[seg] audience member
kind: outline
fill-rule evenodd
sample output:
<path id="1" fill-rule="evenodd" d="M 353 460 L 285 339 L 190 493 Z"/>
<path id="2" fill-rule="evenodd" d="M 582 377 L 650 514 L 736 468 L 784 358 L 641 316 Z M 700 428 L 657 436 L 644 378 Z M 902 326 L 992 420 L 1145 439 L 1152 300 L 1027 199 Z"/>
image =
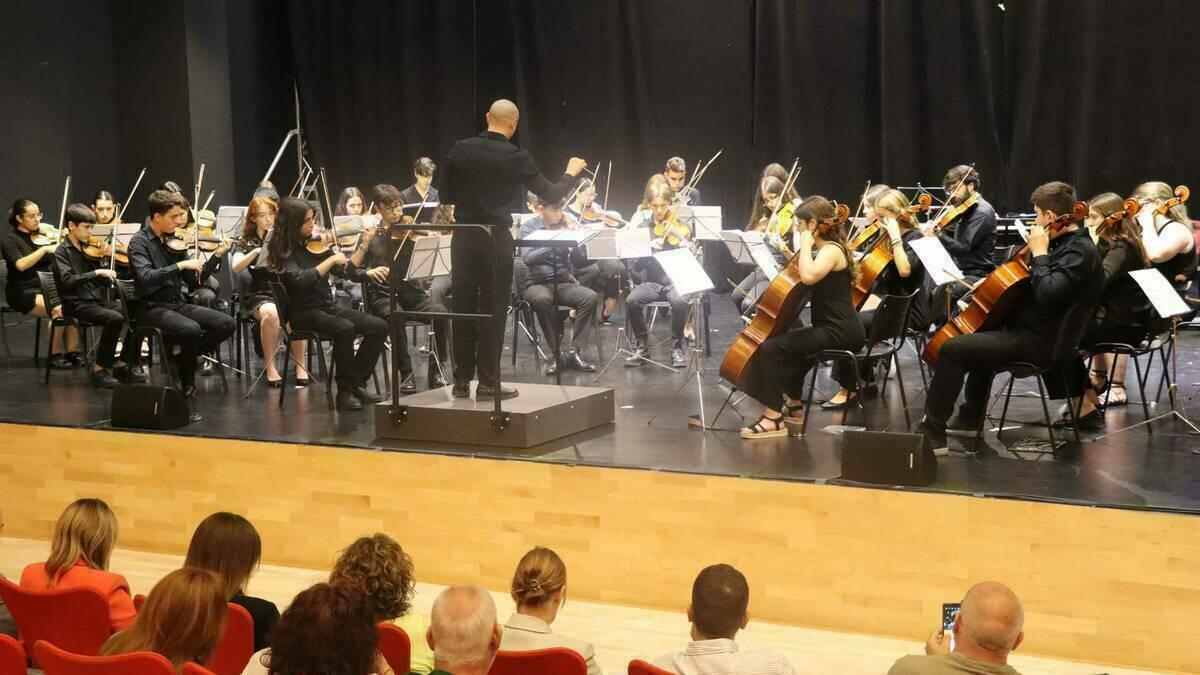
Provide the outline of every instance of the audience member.
<path id="1" fill-rule="evenodd" d="M 715 564 L 702 570 L 693 584 L 691 603 L 686 613 L 692 625 L 691 641 L 684 651 L 653 659 L 654 666 L 682 675 L 722 675 L 736 673 L 754 673 L 760 675 L 790 675 L 794 673 L 793 667 L 782 655 L 762 650 L 739 651 L 735 638 L 738 631 L 745 628 L 749 621 L 748 605 L 749 591 L 747 580 L 738 570 L 727 564 Z"/>
<path id="2" fill-rule="evenodd" d="M 336 562 L 330 576 L 330 583 L 347 583 L 356 585 L 365 591 L 371 603 L 376 622 L 390 621 L 403 629 L 410 637 L 411 648 L 410 667 L 413 672 L 425 674 L 433 670 L 433 653 L 423 639 L 429 624 L 421 615 L 411 612 L 415 582 L 413 562 L 410 557 L 392 537 L 378 533 L 369 537 L 361 537 L 344 550 Z"/>
<path id="3" fill-rule="evenodd" d="M 494 601 L 486 590 L 476 586 L 453 586 L 444 590 L 435 601 L 431 615 L 431 623 L 426 638 L 435 655 L 435 669 L 432 675 L 485 675 L 489 672 L 502 638 L 503 629 L 498 623 Z"/>
<path id="4" fill-rule="evenodd" d="M 108 599 L 111 627 L 114 632 L 127 629 L 133 625 L 136 615 L 127 580 L 122 576 L 108 572 L 109 558 L 117 540 L 118 528 L 116 517 L 106 503 L 99 499 L 79 499 L 69 505 L 56 522 L 52 538 L 50 554 L 46 562 L 30 564 L 22 572 L 20 586 L 33 589 L 62 589 L 80 587 L 90 587 L 99 591 Z"/>
<path id="5" fill-rule="evenodd" d="M 363 591 L 355 585 L 319 583 L 297 595 L 276 624 L 270 636 L 271 647 L 253 655 L 242 675 L 395 675 L 376 649 L 378 635 L 371 601 Z"/>
<path id="6" fill-rule="evenodd" d="M 263 599 L 246 595 L 245 587 L 257 569 L 261 558 L 261 538 L 253 525 L 243 516 L 227 512 L 217 512 L 204 519 L 193 533 L 184 565 L 217 573 L 223 580 L 225 597 L 230 602 L 244 607 L 253 619 L 255 651 L 269 647 L 267 636 L 280 616 L 276 604 Z"/>
<path id="7" fill-rule="evenodd" d="M 102 648 L 101 655 L 107 656 L 146 651 L 159 653 L 170 661 L 180 673 L 185 662 L 193 662 L 203 665 L 210 659 L 220 642 L 228 612 L 223 580 L 216 573 L 206 570 L 186 567 L 166 575 L 152 588 L 131 629 L 114 634 Z"/>
<path id="8" fill-rule="evenodd" d="M 1023 629 L 1024 611 L 1020 601 L 1012 590 L 998 582 L 985 581 L 974 585 L 962 600 L 960 611 L 953 625 L 954 650 L 950 650 L 949 637 L 940 628 L 932 634 L 926 644 L 926 656 L 913 655 L 901 657 L 889 671 L 889 675 L 935 675 L 967 673 L 985 675 L 1017 675 L 1018 671 L 1007 664 L 1009 653 L 1017 649 L 1024 637 Z"/>
<path id="9" fill-rule="evenodd" d="M 2 598 L 0 598 L 0 634 L 17 637 L 17 630 L 16 625 Z M 0 532 L 4 530 L 5 523 L 2 509 L 0 509 Z M 0 572 L 0 579 L 5 579 L 4 575 Z"/>
<path id="10" fill-rule="evenodd" d="M 536 547 L 523 556 L 514 573 L 511 586 L 511 596 L 516 604 L 516 611 L 505 624 L 500 649 L 507 651 L 527 651 L 552 648 L 566 648 L 578 652 L 587 662 L 589 675 L 600 675 L 602 672 L 597 663 L 593 646 L 587 642 L 555 634 L 550 627 L 566 600 L 567 574 L 565 563 L 552 549 Z"/>

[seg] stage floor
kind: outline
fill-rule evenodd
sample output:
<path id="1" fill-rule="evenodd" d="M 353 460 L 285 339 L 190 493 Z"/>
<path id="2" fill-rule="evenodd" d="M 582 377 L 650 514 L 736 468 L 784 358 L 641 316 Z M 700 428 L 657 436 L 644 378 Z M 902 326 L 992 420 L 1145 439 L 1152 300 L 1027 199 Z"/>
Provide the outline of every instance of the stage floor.
<path id="1" fill-rule="evenodd" d="M 193 406 L 205 419 L 174 433 L 207 437 L 331 445 L 386 451 L 434 453 L 544 462 L 835 484 L 840 470 L 840 436 L 832 425 L 863 423 L 856 410 L 844 421 L 842 413 L 814 410 L 807 438 L 744 441 L 738 436 L 739 410 L 750 418 L 758 415 L 758 406 L 748 399 L 716 420 L 716 432 L 689 428 L 687 417 L 700 411 L 695 379 L 683 386 L 684 371 L 671 372 L 649 365 L 627 370 L 618 359 L 597 384 L 616 389 L 616 423 L 527 450 L 428 443 L 403 443 L 376 438 L 372 411 L 337 413 L 327 410 L 321 386 L 289 390 L 283 409 L 277 407 L 278 391 L 261 385 L 246 399 L 247 383 L 230 374 L 230 390 L 222 393 L 218 377 L 201 378 Z M 990 431 L 979 454 L 939 458 L 938 482 L 926 490 L 946 493 L 1127 508 L 1200 513 L 1200 437 L 1187 434 L 1185 425 L 1172 420 L 1155 423 L 1153 435 L 1142 427 L 1097 440 L 1094 433 L 1085 434 L 1083 443 L 1051 455 L 1027 451 L 1048 449 L 1037 398 L 1014 398 L 1003 443 Z M 8 329 L 12 357 L 0 380 L 0 422 L 108 429 L 109 394 L 89 388 L 83 370 L 52 371 L 49 386 L 31 360 L 32 323 L 27 321 Z M 740 324 L 728 298 L 713 297 L 712 356 L 705 364 L 704 405 L 710 421 L 729 393 L 715 378 L 721 357 Z M 1182 398 L 1189 416 L 1200 417 L 1200 399 L 1189 401 L 1200 378 L 1200 336 L 1182 332 L 1179 365 Z M 894 377 L 884 397 L 867 400 L 867 424 L 871 430 L 905 431 L 905 421 Z M 512 368 L 507 345 L 504 359 L 505 375 L 513 382 L 552 382 L 534 366 L 531 346 L 521 337 L 516 368 Z M 924 398 L 914 350 L 906 348 L 902 361 L 913 422 L 919 419 Z M 1142 407 L 1135 402 L 1106 414 L 1109 431 L 1143 420 Z M 618 331 L 616 325 L 601 328 L 606 358 L 610 358 Z M 595 374 L 566 372 L 562 384 L 592 385 Z M 828 395 L 836 389 L 824 368 L 817 386 Z M 1013 392 L 1029 393 L 1037 387 L 1032 380 L 1018 382 Z M 1151 407 L 1152 416 L 1168 410 L 1166 393 L 1161 404 Z M 1148 394 L 1153 398 L 1159 370 L 1153 369 Z M 665 339 L 666 323 L 659 321 L 654 338 Z M 1037 420 L 1039 424 L 1012 428 L 1014 420 Z M 951 448 L 968 448 L 972 443 L 951 439 Z M 653 355 L 665 359 L 668 344 L 656 348 Z M 424 356 L 417 356 L 417 372 L 424 372 Z M 994 399 L 993 412 L 998 417 L 1001 403 Z M 596 360 L 595 349 L 588 349 L 587 359 Z"/>

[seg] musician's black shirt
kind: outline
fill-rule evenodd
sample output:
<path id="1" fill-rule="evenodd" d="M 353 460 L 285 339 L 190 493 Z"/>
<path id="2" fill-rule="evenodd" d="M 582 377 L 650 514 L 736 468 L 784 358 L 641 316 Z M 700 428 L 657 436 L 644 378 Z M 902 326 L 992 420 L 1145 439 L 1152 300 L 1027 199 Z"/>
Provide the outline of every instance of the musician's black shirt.
<path id="1" fill-rule="evenodd" d="M 60 298 L 64 303 L 87 302 L 95 303 L 104 301 L 105 291 L 111 284 L 95 272 L 103 267 L 99 261 L 87 258 L 69 239 L 64 239 L 55 252 L 53 258 L 55 281 Z"/>
<path id="2" fill-rule="evenodd" d="M 952 235 L 943 232 L 939 235 L 939 239 L 964 275 L 979 277 L 987 276 L 996 266 L 993 257 L 995 245 L 996 216 L 993 206 L 980 195 L 976 204 L 971 207 L 959 218 Z"/>
<path id="3" fill-rule="evenodd" d="M 1100 255 L 1085 227 L 1062 235 L 1050 242 L 1049 251 L 1046 255 L 1034 257 L 1031 263 L 1031 289 L 1008 321 L 1009 326 L 1034 332 L 1053 344 L 1062 320 L 1071 306 L 1083 303 L 1096 305 L 1100 300 L 1104 286 L 1104 272 Z"/>

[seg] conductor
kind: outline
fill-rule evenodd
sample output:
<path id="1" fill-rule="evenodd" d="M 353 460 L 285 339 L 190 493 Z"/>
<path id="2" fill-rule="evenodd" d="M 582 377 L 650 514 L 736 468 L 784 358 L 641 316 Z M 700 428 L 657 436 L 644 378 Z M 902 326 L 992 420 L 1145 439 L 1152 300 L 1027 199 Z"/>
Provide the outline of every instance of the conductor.
<path id="1" fill-rule="evenodd" d="M 479 373 L 475 399 L 512 398 L 519 394 L 515 388 L 502 385 L 498 374 L 506 311 L 511 289 L 514 245 L 510 230 L 512 214 L 524 211 L 524 197 L 526 189 L 551 203 L 568 196 L 586 163 L 583 159 L 571 157 L 564 174 L 554 183 L 544 178 L 530 154 L 509 142 L 518 127 L 519 111 L 513 102 L 502 99 L 494 102 L 486 115 L 487 130 L 477 136 L 457 141 L 451 149 L 444 165 L 440 195 L 442 203 L 455 205 L 455 219 L 458 223 L 492 225 L 490 234 L 480 229 L 465 229 L 456 232 L 452 240 L 451 263 L 452 304 L 454 313 L 494 313 L 498 318 L 479 322 L 455 320 L 453 328 L 454 377 L 453 396 L 469 399 L 471 380 Z"/>

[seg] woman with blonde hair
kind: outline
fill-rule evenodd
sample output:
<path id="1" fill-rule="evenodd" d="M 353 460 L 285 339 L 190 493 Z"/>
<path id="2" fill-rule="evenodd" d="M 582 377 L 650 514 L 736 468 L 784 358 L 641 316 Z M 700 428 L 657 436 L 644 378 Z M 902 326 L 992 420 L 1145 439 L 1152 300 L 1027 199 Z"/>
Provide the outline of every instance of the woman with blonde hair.
<path id="1" fill-rule="evenodd" d="M 511 584 L 511 596 L 516 604 L 516 611 L 504 625 L 500 649 L 508 651 L 528 651 L 552 648 L 567 648 L 580 654 L 586 660 L 589 675 L 600 675 L 601 671 L 596 660 L 594 647 L 588 642 L 554 634 L 550 627 L 567 598 L 567 570 L 564 562 L 552 549 L 538 546 L 526 553 L 517 565 Z"/>
<path id="2" fill-rule="evenodd" d="M 1164 214 L 1159 214 L 1155 211 L 1174 196 L 1172 188 L 1167 183 L 1156 181 L 1141 183 L 1131 196 L 1142 204 L 1135 221 L 1141 225 L 1141 237 L 1149 262 L 1178 288 L 1190 282 L 1197 269 L 1197 252 L 1190 219 L 1185 204 L 1178 204 Z"/>
<path id="3" fill-rule="evenodd" d="M 252 524 L 243 516 L 227 512 L 217 512 L 204 519 L 197 527 L 190 542 L 184 565 L 217 573 L 223 581 L 225 598 L 230 602 L 244 607 L 253 619 L 255 652 L 269 646 L 268 635 L 279 617 L 279 610 L 273 602 L 244 594 L 246 585 L 257 570 L 261 559 L 261 538 Z"/>
<path id="4" fill-rule="evenodd" d="M 359 538 L 344 550 L 336 561 L 329 580 L 331 584 L 352 584 L 364 590 L 370 602 L 377 622 L 391 621 L 409 634 L 411 643 L 410 670 L 417 673 L 430 673 L 434 668 L 434 656 L 424 637 L 429 625 L 423 616 L 411 611 L 415 585 L 414 566 L 411 558 L 394 538 L 382 533 L 377 533 L 371 536 Z"/>
<path id="5" fill-rule="evenodd" d="M 45 562 L 29 564 L 23 571 L 19 582 L 22 587 L 39 590 L 87 587 L 97 589 L 108 601 L 112 631 L 124 630 L 134 623 L 136 611 L 133 605 L 128 581 L 122 576 L 108 572 L 109 559 L 118 537 L 118 527 L 115 515 L 106 503 L 100 499 L 86 498 L 70 503 L 55 524 L 49 557 Z"/>
<path id="6" fill-rule="evenodd" d="M 111 637 L 101 650 L 101 655 L 107 656 L 146 651 L 157 653 L 170 660 L 179 673 L 185 662 L 193 662 L 203 665 L 212 657 L 220 641 L 227 617 L 228 607 L 224 594 L 224 582 L 215 572 L 186 567 L 168 574 L 153 587 L 132 627 Z"/>

